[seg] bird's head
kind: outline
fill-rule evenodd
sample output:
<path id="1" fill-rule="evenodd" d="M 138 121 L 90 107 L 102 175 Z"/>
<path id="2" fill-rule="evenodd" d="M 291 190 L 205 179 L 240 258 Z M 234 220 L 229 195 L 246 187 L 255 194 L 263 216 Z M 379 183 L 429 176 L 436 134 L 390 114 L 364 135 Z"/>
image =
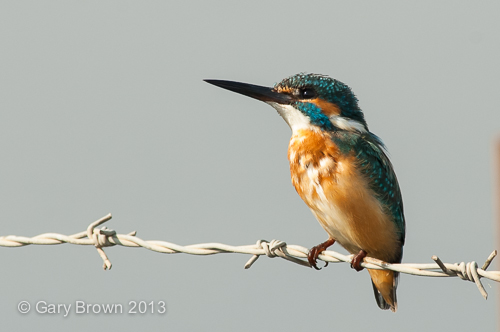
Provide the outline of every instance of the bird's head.
<path id="1" fill-rule="evenodd" d="M 309 128 L 330 131 L 350 131 L 362 133 L 368 131 L 367 125 L 362 112 L 358 105 L 358 100 L 348 86 L 341 82 L 326 76 L 313 74 L 298 74 L 287 78 L 278 83 L 272 88 L 231 81 L 217 80 L 204 80 L 208 83 L 266 102 L 275 108 L 293 130 Z"/>

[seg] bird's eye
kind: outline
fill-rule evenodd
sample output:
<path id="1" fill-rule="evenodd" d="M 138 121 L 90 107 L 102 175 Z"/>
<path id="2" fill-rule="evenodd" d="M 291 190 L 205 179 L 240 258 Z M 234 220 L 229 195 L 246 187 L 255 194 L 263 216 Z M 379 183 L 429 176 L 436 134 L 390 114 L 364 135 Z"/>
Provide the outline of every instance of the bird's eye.
<path id="1" fill-rule="evenodd" d="M 311 88 L 302 88 L 298 90 L 298 97 L 301 99 L 311 99 L 315 97 L 316 97 L 316 92 Z"/>

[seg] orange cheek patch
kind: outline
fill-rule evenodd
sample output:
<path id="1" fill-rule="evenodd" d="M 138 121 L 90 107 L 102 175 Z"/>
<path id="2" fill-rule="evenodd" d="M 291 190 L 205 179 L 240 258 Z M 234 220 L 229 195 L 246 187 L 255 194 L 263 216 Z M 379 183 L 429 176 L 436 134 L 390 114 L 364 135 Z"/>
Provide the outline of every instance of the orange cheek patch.
<path id="1" fill-rule="evenodd" d="M 340 115 L 341 111 L 339 107 L 335 104 L 329 102 L 319 98 L 314 98 L 316 99 L 307 100 L 303 100 L 303 102 L 309 102 L 314 104 L 320 108 L 325 115 L 329 117 L 335 115 Z"/>

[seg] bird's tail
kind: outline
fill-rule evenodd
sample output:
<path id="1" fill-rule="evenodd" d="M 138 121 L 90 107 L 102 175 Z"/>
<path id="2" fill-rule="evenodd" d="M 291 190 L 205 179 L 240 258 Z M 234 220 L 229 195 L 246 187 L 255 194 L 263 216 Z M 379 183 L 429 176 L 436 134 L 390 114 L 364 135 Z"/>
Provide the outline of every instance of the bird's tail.
<path id="1" fill-rule="evenodd" d="M 386 270 L 376 270 L 368 269 L 372 280 L 372 284 L 376 301 L 379 307 L 384 310 L 391 309 L 391 311 L 396 312 L 397 308 L 397 303 L 396 290 L 399 276 L 399 272 L 395 272 Z"/>

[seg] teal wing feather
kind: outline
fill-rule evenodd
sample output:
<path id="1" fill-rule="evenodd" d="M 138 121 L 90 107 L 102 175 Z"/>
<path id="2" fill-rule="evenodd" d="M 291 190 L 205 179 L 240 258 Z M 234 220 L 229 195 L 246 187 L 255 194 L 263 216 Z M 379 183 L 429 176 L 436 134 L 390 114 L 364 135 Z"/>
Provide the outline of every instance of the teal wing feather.
<path id="1" fill-rule="evenodd" d="M 380 139 L 375 135 L 371 133 L 366 133 L 357 142 L 363 146 L 358 149 L 357 158 L 360 164 L 362 173 L 369 178 L 371 189 L 376 193 L 379 200 L 390 212 L 397 227 L 401 244 L 404 245 L 405 237 L 405 222 L 402 195 L 397 178 L 392 165 L 385 151 L 385 147 Z"/>

